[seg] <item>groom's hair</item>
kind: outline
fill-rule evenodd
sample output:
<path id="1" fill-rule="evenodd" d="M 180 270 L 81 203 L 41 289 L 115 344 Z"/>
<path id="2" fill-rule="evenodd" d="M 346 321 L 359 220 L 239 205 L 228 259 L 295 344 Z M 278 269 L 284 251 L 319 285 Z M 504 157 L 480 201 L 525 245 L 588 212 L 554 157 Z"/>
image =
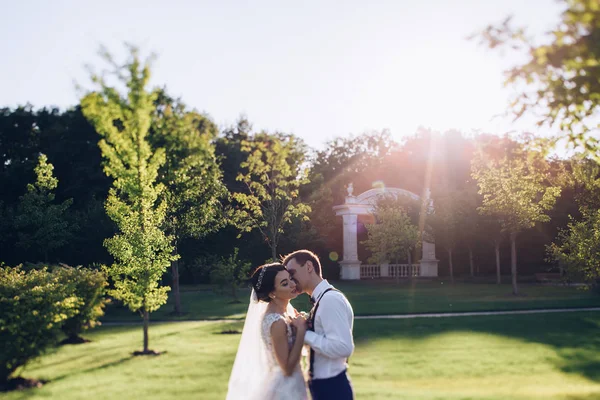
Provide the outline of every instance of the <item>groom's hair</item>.
<path id="1" fill-rule="evenodd" d="M 294 259 L 303 267 L 307 261 L 311 261 L 313 265 L 315 271 L 318 276 L 322 277 L 321 266 L 318 256 L 314 253 L 308 250 L 304 249 L 302 250 L 298 250 L 291 253 L 283 257 L 282 264 L 287 266 L 287 263 L 293 259 Z"/>

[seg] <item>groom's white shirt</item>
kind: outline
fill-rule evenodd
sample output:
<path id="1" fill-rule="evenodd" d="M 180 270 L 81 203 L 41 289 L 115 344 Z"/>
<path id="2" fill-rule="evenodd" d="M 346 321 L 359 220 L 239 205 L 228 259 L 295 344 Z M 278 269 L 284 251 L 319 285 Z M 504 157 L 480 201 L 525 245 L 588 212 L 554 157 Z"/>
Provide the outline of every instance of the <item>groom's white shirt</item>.
<path id="1" fill-rule="evenodd" d="M 354 315 L 352 307 L 344 295 L 336 291 L 329 291 L 319 300 L 320 296 L 329 288 L 334 287 L 324 280 L 314 289 L 312 297 L 320 302 L 314 323 L 314 331 L 307 331 L 305 337 L 305 343 L 315 350 L 314 369 L 314 379 L 324 379 L 333 377 L 339 374 L 347 368 L 346 359 L 353 353 L 354 345 L 352 332 Z"/>

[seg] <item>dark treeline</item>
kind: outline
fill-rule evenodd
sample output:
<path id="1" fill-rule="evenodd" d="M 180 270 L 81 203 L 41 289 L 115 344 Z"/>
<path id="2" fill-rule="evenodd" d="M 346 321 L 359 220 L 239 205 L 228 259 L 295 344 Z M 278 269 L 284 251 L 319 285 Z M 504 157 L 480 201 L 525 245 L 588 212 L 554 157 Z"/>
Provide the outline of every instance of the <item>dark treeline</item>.
<path id="1" fill-rule="evenodd" d="M 38 110 L 26 107 L 0 109 L 0 260 L 8 265 L 30 262 L 66 263 L 72 265 L 91 265 L 95 263 L 110 263 L 111 259 L 102 242 L 115 233 L 115 227 L 104 211 L 104 204 L 111 182 L 103 171 L 98 135 L 77 107 L 65 111 L 45 108 Z M 355 195 L 375 187 L 400 187 L 422 196 L 428 184 L 434 196 L 439 186 L 465 189 L 477 187 L 471 176 L 471 161 L 480 145 L 495 140 L 510 146 L 511 139 L 485 135 L 468 136 L 454 131 L 439 134 L 423 129 L 397 143 L 388 131 L 366 133 L 360 136 L 335 138 L 319 150 L 310 149 L 298 138 L 298 150 L 306 155 L 309 182 L 300 188 L 300 197 L 303 203 L 310 205 L 309 221 L 294 220 L 286 229 L 277 250 L 280 255 L 301 247 L 313 249 L 323 258 L 327 277 L 337 279 L 339 268 L 332 253 L 342 254 L 342 220 L 334 216 L 332 207 L 343 202 L 348 183 L 353 182 Z M 15 219 L 28 184 L 35 181 L 34 169 L 41 153 L 46 155 L 59 182 L 55 192 L 57 203 L 72 199 L 72 204 L 65 213 L 70 240 L 44 254 L 34 246 L 23 246 Z M 207 281 L 211 264 L 220 257 L 230 255 L 237 246 L 241 258 L 258 265 L 269 259 L 270 250 L 262 235 L 257 230 L 242 234 L 231 224 L 201 239 L 187 238 L 179 243 L 180 263 L 180 278 L 183 283 L 198 283 Z M 554 240 L 559 228 L 566 226 L 569 214 L 578 215 L 574 189 L 565 189 L 551 213 L 551 221 L 523 233 L 518 244 L 519 272 L 525 274 L 544 271 L 552 266 L 545 261 L 545 246 Z M 217 134 L 213 144 L 221 168 L 223 182 L 231 194 L 242 190 L 242 183 L 236 179 L 247 154 L 242 149 L 243 143 L 257 133 L 248 121 L 242 118 L 237 124 Z M 455 276 L 470 274 L 467 245 L 472 247 L 477 275 L 493 275 L 495 271 L 494 247 L 481 229 L 476 234 L 462 237 L 454 253 Z M 501 249 L 502 274 L 509 274 L 509 251 L 505 240 Z M 440 276 L 448 275 L 448 263 L 443 249 L 437 248 L 437 255 L 440 260 Z M 362 220 L 359 225 L 359 241 L 367 237 Z M 359 256 L 364 262 L 368 257 L 366 250 L 360 245 Z M 554 164 L 564 163 L 555 159 Z"/>

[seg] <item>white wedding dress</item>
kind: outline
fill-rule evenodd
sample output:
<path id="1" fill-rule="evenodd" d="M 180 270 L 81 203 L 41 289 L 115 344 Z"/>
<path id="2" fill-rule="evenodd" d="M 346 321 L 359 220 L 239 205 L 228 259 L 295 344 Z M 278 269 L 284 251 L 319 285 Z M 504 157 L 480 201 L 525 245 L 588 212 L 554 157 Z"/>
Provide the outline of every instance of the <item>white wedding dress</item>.
<path id="1" fill-rule="evenodd" d="M 308 400 L 306 383 L 299 363 L 291 376 L 285 376 L 276 359 L 273 347 L 270 331 L 272 324 L 280 319 L 286 323 L 289 348 L 293 345 L 295 339 L 292 328 L 283 315 L 279 314 L 266 312 L 268 304 L 257 300 L 256 294 L 253 289 L 251 296 L 248 310 L 238 349 L 230 377 L 226 400 Z M 289 305 L 287 312 L 292 314 L 293 308 Z"/>
<path id="2" fill-rule="evenodd" d="M 307 391 L 303 373 L 299 362 L 291 376 L 285 376 L 277 361 L 272 342 L 270 330 L 273 323 L 281 319 L 286 323 L 289 349 L 294 345 L 295 337 L 292 328 L 284 316 L 280 314 L 270 313 L 265 315 L 262 325 L 262 338 L 269 352 L 269 375 L 266 386 L 268 388 L 264 398 L 270 400 L 302 400 L 307 399 Z"/>

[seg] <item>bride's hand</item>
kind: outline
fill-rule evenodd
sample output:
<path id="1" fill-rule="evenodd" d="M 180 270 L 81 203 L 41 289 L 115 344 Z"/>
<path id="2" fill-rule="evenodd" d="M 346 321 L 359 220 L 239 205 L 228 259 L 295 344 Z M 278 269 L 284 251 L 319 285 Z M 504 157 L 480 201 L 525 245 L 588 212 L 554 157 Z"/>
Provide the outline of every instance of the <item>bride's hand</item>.
<path id="1" fill-rule="evenodd" d="M 307 322 L 305 318 L 301 315 L 298 315 L 297 317 L 292 320 L 292 324 L 298 331 L 303 330 L 301 331 L 306 331 L 307 327 Z"/>

